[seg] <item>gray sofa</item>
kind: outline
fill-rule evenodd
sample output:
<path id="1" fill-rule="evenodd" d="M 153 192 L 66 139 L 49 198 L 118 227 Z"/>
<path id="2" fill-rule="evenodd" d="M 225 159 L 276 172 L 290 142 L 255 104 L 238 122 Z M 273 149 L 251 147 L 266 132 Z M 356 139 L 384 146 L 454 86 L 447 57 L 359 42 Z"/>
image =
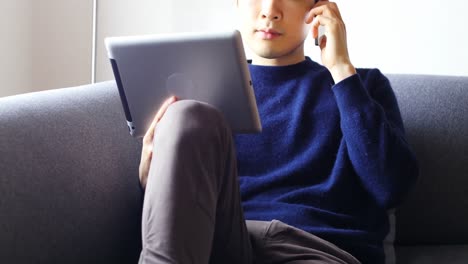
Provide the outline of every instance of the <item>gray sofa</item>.
<path id="1" fill-rule="evenodd" d="M 129 136 L 114 81 L 97 84 L 0 98 L 0 263 L 137 263 L 140 247 L 140 217 L 143 197 L 138 180 L 138 170 L 141 142 Z M 396 92 L 406 127 L 408 138 L 420 160 L 421 174 L 417 187 L 404 205 L 396 212 L 396 242 L 397 263 L 468 263 L 468 77 L 427 76 L 419 75 L 388 75 Z"/>

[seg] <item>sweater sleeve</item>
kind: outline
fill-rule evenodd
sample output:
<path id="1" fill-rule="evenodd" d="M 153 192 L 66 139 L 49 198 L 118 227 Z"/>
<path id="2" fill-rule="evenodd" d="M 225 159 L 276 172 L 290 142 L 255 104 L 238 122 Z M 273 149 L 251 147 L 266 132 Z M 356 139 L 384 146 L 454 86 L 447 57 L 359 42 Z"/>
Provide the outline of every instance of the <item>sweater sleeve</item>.
<path id="1" fill-rule="evenodd" d="M 373 69 L 361 75 L 356 74 L 343 80 L 332 87 L 340 113 L 342 134 L 345 140 L 351 162 L 363 186 L 375 200 L 379 206 L 388 209 L 398 206 L 406 196 L 416 180 L 418 173 L 418 166 L 416 158 L 405 138 L 405 134 L 402 120 L 395 96 L 388 80 L 379 70 Z"/>

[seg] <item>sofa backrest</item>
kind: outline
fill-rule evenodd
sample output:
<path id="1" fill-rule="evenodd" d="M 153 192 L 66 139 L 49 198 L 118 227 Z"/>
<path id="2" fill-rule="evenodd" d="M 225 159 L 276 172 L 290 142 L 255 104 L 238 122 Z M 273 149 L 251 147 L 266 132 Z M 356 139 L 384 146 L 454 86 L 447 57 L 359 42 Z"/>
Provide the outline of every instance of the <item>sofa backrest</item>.
<path id="1" fill-rule="evenodd" d="M 468 244 L 468 77 L 459 77 L 416 75 L 387 75 L 392 85 L 398 100 L 406 130 L 407 137 L 417 156 L 420 164 L 420 177 L 414 192 L 410 194 L 406 203 L 396 213 L 396 243 L 402 245 L 429 244 Z"/>
<path id="2" fill-rule="evenodd" d="M 141 246 L 141 232 L 140 225 L 142 201 L 142 192 L 139 186 L 138 171 L 141 143 L 130 136 L 125 123 L 118 93 L 112 81 L 94 85 L 47 91 L 4 98 L 0 99 L 0 263 L 137 263 Z"/>
<path id="3" fill-rule="evenodd" d="M 124 120 L 120 101 L 114 82 L 106 82 L 92 85 L 28 94 L 0 99 L 0 263 L 136 263 L 141 246 L 140 235 L 140 224 L 142 196 L 138 180 L 138 169 L 141 141 L 130 137 Z M 408 139 L 420 161 L 420 178 L 417 186 L 406 202 L 397 212 L 396 243 L 403 245 L 426 244 L 468 244 L 468 147 L 468 77 L 454 77 L 411 75 L 388 75 L 397 96 L 405 125 Z"/>

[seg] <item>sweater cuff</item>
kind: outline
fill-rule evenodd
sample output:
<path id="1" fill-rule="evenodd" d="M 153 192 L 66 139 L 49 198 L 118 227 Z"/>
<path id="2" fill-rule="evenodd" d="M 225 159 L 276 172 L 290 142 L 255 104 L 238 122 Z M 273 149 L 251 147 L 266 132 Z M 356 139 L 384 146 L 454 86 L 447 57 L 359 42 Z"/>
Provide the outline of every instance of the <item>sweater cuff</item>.
<path id="1" fill-rule="evenodd" d="M 355 73 L 357 74 L 352 75 L 336 84 L 331 88 L 336 98 L 339 109 L 357 110 L 355 108 L 361 108 L 372 102 L 371 101 L 371 98 L 368 92 L 365 88 L 359 74 Z"/>

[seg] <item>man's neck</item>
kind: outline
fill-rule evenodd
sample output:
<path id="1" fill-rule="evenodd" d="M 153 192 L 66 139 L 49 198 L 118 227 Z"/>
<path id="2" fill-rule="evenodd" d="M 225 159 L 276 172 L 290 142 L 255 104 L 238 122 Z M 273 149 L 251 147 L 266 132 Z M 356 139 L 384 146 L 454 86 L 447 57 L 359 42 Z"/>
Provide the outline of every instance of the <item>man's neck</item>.
<path id="1" fill-rule="evenodd" d="M 262 57 L 254 53 L 253 52 L 252 63 L 253 65 L 272 66 L 284 66 L 296 64 L 301 62 L 305 60 L 305 58 L 304 49 L 302 45 L 301 46 L 292 51 L 291 53 L 287 54 L 274 58 L 268 58 Z"/>
<path id="2" fill-rule="evenodd" d="M 284 66 L 296 64 L 301 62 L 305 60 L 305 55 L 293 57 L 289 57 L 273 58 L 272 59 L 268 58 L 264 58 L 254 55 L 252 58 L 252 64 L 254 65 L 269 66 Z"/>

